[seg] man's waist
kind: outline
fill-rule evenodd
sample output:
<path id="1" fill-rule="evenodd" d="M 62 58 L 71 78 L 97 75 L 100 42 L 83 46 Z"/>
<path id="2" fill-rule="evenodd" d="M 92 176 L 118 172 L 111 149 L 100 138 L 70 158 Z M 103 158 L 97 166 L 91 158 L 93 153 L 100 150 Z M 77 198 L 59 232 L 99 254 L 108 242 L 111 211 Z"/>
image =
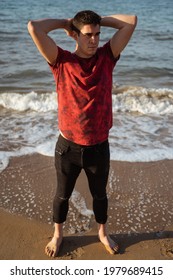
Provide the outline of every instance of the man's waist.
<path id="1" fill-rule="evenodd" d="M 88 148 L 96 148 L 103 145 L 108 142 L 108 138 L 106 138 L 106 139 L 95 144 L 91 144 L 87 145 L 80 144 L 70 140 L 66 137 L 64 135 L 60 130 L 60 137 L 62 140 L 67 142 L 70 147 L 75 149 L 76 147 L 76 149 L 80 148 L 78 149 L 85 148 L 83 149 Z"/>

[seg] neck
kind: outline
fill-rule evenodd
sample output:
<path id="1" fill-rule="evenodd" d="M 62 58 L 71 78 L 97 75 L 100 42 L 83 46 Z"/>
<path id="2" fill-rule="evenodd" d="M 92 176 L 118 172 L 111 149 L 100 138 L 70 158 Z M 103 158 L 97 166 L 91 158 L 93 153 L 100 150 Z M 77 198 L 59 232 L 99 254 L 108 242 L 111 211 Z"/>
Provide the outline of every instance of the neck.
<path id="1" fill-rule="evenodd" d="M 94 55 L 92 54 L 93 55 L 87 54 L 86 54 L 82 52 L 78 49 L 76 49 L 74 53 L 78 56 L 82 58 L 90 58 Z"/>

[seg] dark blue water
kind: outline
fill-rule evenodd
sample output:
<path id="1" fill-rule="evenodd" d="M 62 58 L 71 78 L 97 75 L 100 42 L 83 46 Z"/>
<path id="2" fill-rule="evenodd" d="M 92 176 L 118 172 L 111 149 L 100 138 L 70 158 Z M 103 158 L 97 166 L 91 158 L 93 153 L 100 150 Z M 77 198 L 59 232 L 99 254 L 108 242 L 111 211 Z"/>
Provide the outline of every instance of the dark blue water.
<path id="1" fill-rule="evenodd" d="M 134 34 L 128 46 L 123 53 L 114 74 L 114 83 L 128 86 L 130 85 L 157 88 L 173 88 L 173 69 L 172 65 L 173 57 L 173 46 L 172 42 L 173 38 L 173 7 L 172 0 L 164 0 L 153 1 L 147 0 L 141 1 L 137 0 L 131 1 L 102 1 L 104 0 L 94 1 L 89 0 L 85 3 L 79 0 L 75 1 L 54 1 L 42 0 L 38 1 L 32 0 L 5 0 L 1 0 L 0 6 L 0 92 L 18 92 L 27 93 L 32 91 L 39 92 L 51 92 L 55 90 L 54 81 L 47 65 L 39 54 L 30 37 L 27 31 L 27 23 L 30 19 L 47 18 L 64 18 L 71 17 L 80 10 L 87 9 L 93 10 L 102 15 L 121 13 L 137 14 L 138 18 L 138 25 Z M 65 32 L 60 30 L 52 32 L 52 36 L 58 44 L 62 47 L 73 51 L 76 43 L 70 38 L 66 36 Z M 113 33 L 112 28 L 102 28 L 101 44 L 110 38 Z"/>

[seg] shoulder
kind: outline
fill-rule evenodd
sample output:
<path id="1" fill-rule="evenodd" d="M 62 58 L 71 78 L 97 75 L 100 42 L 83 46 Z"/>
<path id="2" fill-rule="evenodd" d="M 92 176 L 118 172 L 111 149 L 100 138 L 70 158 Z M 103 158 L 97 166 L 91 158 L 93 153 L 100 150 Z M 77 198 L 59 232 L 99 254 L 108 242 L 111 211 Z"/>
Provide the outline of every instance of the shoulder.
<path id="1" fill-rule="evenodd" d="M 61 47 L 57 46 L 58 50 L 58 54 L 55 62 L 53 65 L 49 64 L 50 67 L 52 68 L 56 68 L 60 65 L 59 64 L 67 61 L 71 61 L 73 59 L 73 55 L 70 51 L 62 49 Z"/>
<path id="2" fill-rule="evenodd" d="M 98 53 L 99 55 L 103 55 L 109 57 L 113 62 L 117 62 L 119 60 L 120 56 L 119 54 L 119 56 L 115 58 L 112 51 L 110 44 L 110 41 L 107 42 L 102 46 L 98 48 Z"/>

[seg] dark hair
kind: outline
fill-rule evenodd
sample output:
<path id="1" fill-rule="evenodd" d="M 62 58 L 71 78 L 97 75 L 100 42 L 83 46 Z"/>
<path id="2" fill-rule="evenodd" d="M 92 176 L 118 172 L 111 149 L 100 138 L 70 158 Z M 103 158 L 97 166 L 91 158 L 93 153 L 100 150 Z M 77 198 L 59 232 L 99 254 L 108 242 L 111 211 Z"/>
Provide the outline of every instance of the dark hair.
<path id="1" fill-rule="evenodd" d="M 87 24 L 100 25 L 101 17 L 101 16 L 94 12 L 90 10 L 85 10 L 77 13 L 74 17 L 72 23 L 72 30 L 76 31 L 79 35 L 80 31 L 81 27 L 82 27 Z"/>

